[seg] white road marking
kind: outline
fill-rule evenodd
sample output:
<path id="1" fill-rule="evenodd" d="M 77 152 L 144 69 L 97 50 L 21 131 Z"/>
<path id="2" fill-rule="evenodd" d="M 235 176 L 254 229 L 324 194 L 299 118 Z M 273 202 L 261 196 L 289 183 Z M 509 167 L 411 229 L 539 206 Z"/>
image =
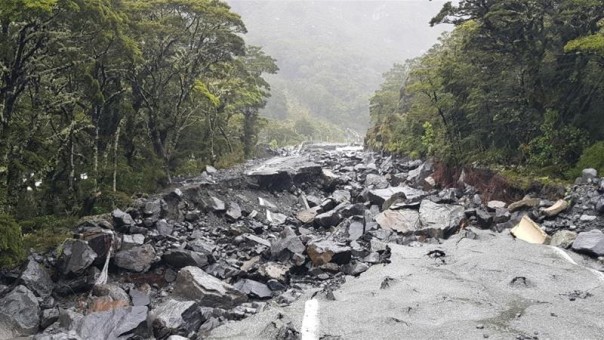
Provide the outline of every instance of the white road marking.
<path id="1" fill-rule="evenodd" d="M 568 253 L 567 253 L 563 250 L 555 246 L 548 246 L 552 249 L 559 255 L 570 263 L 574 265 L 578 265 L 579 266 L 576 261 L 573 260 Z M 601 272 L 594 269 L 582 266 L 584 268 L 593 273 L 599 280 L 604 282 L 604 273 Z"/>
<path id="2" fill-rule="evenodd" d="M 305 310 L 302 323 L 301 334 L 301 340 L 318 340 L 319 320 L 318 316 L 319 310 L 319 303 L 317 299 L 312 299 L 305 302 Z"/>

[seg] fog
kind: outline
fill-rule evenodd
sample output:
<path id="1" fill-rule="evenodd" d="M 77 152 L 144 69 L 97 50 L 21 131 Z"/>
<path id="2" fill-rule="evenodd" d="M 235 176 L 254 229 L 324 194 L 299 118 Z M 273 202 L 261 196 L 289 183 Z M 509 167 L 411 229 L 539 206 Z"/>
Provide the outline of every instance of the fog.
<path id="1" fill-rule="evenodd" d="M 269 78 L 272 89 L 272 97 L 262 114 L 281 120 L 305 118 L 313 122 L 327 121 L 342 129 L 351 128 L 363 135 L 369 123 L 368 99 L 381 83 L 382 75 L 396 62 L 402 63 L 407 59 L 419 56 L 437 42 L 438 37 L 448 26 L 430 27 L 428 21 L 438 13 L 445 1 L 278 1 L 228 0 L 233 10 L 241 15 L 248 29 L 246 39 L 250 44 L 262 46 L 267 53 L 277 59 L 281 72 Z"/>

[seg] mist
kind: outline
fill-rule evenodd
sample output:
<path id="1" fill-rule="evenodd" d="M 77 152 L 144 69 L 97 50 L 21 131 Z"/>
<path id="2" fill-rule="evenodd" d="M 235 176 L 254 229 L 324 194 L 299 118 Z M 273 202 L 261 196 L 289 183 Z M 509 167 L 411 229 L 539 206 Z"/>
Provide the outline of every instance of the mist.
<path id="1" fill-rule="evenodd" d="M 354 130 L 362 136 L 369 125 L 368 99 L 382 81 L 382 75 L 395 63 L 419 56 L 431 47 L 448 26 L 429 27 L 428 21 L 441 9 L 444 1 L 269 1 L 228 0 L 233 10 L 241 15 L 248 29 L 246 39 L 250 44 L 261 46 L 270 55 L 276 59 L 280 70 L 277 75 L 269 77 L 272 95 L 262 115 L 278 120 L 307 120 L 314 124 L 325 124 L 333 134 L 322 133 L 311 138 L 321 140 L 338 139 Z"/>

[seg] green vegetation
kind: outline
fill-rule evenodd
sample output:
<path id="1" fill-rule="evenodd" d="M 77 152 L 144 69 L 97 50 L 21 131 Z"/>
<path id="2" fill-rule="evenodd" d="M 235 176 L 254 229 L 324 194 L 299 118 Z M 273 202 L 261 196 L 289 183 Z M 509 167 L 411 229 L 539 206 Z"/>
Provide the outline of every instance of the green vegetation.
<path id="1" fill-rule="evenodd" d="M 44 252 L 54 249 L 67 238 L 72 237 L 73 233 L 73 228 L 77 222 L 77 218 L 73 217 L 41 216 L 29 220 L 21 221 L 20 223 L 23 234 L 23 247 L 26 251 L 32 249 L 38 252 Z"/>
<path id="2" fill-rule="evenodd" d="M 21 232 L 21 228 L 17 222 L 10 216 L 5 214 L 0 214 L 0 268 L 10 268 L 19 264 L 24 259 L 25 254 Z"/>
<path id="3" fill-rule="evenodd" d="M 455 25 L 454 31 L 443 36 L 438 44 L 421 57 L 393 67 L 385 76 L 384 83 L 371 99 L 370 111 L 372 126 L 366 137 L 366 144 L 373 148 L 396 153 L 433 156 L 450 164 L 520 165 L 538 177 L 562 177 L 575 167 L 602 167 L 602 141 L 604 137 L 604 54 L 602 50 L 604 3 L 590 0 L 534 1 L 517 0 L 479 1 L 465 0 L 456 5 L 448 2 L 430 24 L 451 23 Z"/>
<path id="4" fill-rule="evenodd" d="M 49 214 L 62 215 L 95 214 L 123 205 L 133 193 L 153 191 L 171 182 L 174 176 L 198 174 L 206 164 L 227 165 L 252 156 L 262 122 L 258 114 L 269 96 L 269 86 L 262 75 L 278 72 L 275 60 L 258 47 L 247 45 L 242 38 L 246 29 L 239 15 L 231 11 L 228 5 L 218 0 L 17 0 L 0 3 L 0 186 L 0 211 L 22 220 Z"/>

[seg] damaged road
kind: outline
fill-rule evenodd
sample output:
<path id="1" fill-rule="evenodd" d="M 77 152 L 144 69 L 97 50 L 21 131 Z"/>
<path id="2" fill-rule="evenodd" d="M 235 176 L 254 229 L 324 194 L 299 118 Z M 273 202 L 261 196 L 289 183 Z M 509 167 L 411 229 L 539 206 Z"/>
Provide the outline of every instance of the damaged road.
<path id="1" fill-rule="evenodd" d="M 537 246 L 487 231 L 476 231 L 476 239 L 455 235 L 440 245 L 424 245 L 416 247 L 392 245 L 391 263 L 387 265 L 376 265 L 357 278 L 349 277 L 341 287 L 333 291 L 330 299 L 321 289 L 315 296 L 319 306 L 317 331 L 310 339 L 484 339 L 600 339 L 604 328 L 602 309 L 604 302 L 604 277 L 580 265 L 571 263 L 551 246 Z M 294 329 L 301 330 L 306 300 L 302 299 L 288 307 L 271 306 L 266 311 L 240 322 L 226 324 L 214 330 L 208 339 L 270 339 L 275 337 L 289 321 Z M 583 261 L 579 255 L 569 254 L 577 262 Z M 313 294 L 309 292 L 303 298 L 310 299 Z"/>

